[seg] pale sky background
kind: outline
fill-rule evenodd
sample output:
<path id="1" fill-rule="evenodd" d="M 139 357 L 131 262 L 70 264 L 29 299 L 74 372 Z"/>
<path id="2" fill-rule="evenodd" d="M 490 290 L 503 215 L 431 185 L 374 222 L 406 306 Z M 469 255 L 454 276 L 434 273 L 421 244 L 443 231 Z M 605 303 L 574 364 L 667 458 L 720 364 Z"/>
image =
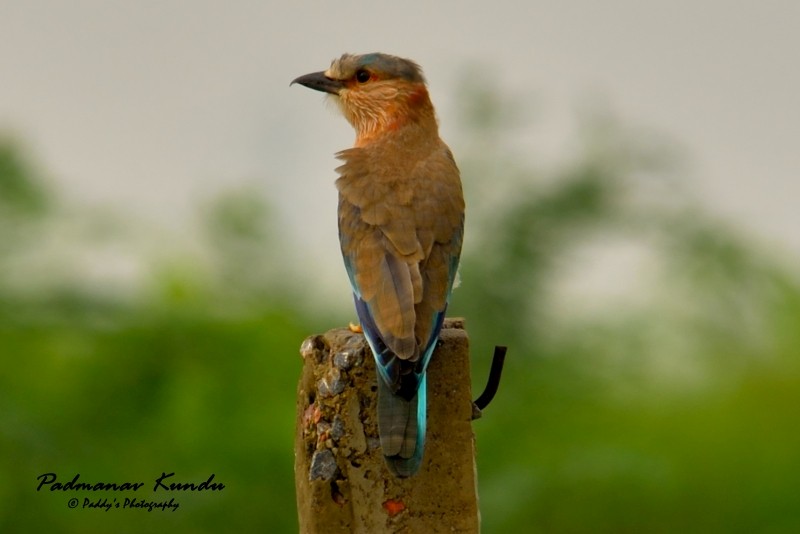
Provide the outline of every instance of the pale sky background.
<path id="1" fill-rule="evenodd" d="M 257 184 L 277 210 L 288 236 L 305 246 L 308 262 L 330 264 L 333 277 L 341 278 L 335 218 L 334 152 L 351 145 L 353 135 L 345 120 L 326 109 L 320 95 L 289 83 L 295 76 L 322 69 L 343 52 L 386 52 L 414 59 L 424 67 L 446 140 L 455 136 L 454 100 L 465 65 L 484 65 L 500 91 L 529 98 L 537 111 L 520 135 L 538 140 L 536 154 L 558 159 L 568 147 L 576 110 L 588 95 L 602 95 L 623 122 L 663 132 L 689 149 L 689 174 L 699 198 L 720 215 L 783 250 L 800 258 L 800 1 L 737 2 L 729 0 L 655 2 L 615 0 L 452 2 L 306 2 L 226 1 L 0 0 L 0 130 L 16 137 L 69 201 L 89 206 L 101 204 L 180 231 L 199 200 L 236 184 Z"/>

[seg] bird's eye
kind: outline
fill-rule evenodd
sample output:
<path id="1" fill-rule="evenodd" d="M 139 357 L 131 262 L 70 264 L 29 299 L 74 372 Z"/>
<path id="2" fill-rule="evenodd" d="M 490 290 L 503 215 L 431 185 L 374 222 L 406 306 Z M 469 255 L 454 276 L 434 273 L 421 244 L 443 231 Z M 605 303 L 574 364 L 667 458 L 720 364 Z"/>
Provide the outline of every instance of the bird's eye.
<path id="1" fill-rule="evenodd" d="M 363 69 L 359 69 L 356 73 L 355 76 L 356 80 L 360 83 L 365 83 L 370 80 L 371 76 L 371 75 L 367 70 Z"/>

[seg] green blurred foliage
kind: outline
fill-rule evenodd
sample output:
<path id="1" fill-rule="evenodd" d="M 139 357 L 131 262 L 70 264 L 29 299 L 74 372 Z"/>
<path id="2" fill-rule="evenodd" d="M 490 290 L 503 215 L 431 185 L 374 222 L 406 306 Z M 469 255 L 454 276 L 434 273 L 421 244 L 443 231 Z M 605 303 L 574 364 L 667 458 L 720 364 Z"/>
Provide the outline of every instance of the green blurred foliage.
<path id="1" fill-rule="evenodd" d="M 483 384 L 493 344 L 509 345 L 507 368 L 497 397 L 476 425 L 483 532 L 792 532 L 800 530 L 800 429 L 794 424 L 800 400 L 800 292 L 795 265 L 788 266 L 676 193 L 677 202 L 662 201 L 680 189 L 673 147 L 654 136 L 623 127 L 600 113 L 581 126 L 581 148 L 554 170 L 535 169 L 505 141 L 515 133 L 503 126 L 520 118 L 512 104 L 474 80 L 464 91 L 462 137 L 453 144 L 462 168 L 469 209 L 462 286 L 455 292 L 450 314 L 465 316 L 472 343 L 476 395 Z M 200 209 L 202 255 L 176 250 L 165 258 L 144 258 L 149 274 L 133 296 L 63 279 L 44 290 L 19 289 L 19 256 L 27 254 L 60 222 L 59 204 L 11 142 L 0 147 L 0 348 L 5 370 L 0 376 L 0 511 L 0 532 L 295 532 L 293 446 L 295 391 L 301 365 L 298 349 L 303 337 L 347 322 L 322 309 L 314 316 L 296 302 L 310 288 L 277 259 L 291 253 L 279 239 L 268 205 L 252 190 L 231 191 Z M 565 271 L 574 272 L 578 248 L 608 242 L 609 236 L 636 244 L 652 261 L 644 297 L 601 301 L 600 312 L 575 301 L 560 302 L 557 289 Z M 64 483 L 78 473 L 85 482 L 154 481 L 163 471 L 176 473 L 176 481 L 203 482 L 211 474 L 227 487 L 221 493 L 180 493 L 178 512 L 71 510 L 66 505 L 72 494 L 36 490 L 38 475 L 54 471 Z M 511 184 L 486 206 L 487 184 Z M 624 286 L 634 272 L 611 273 L 610 278 Z M 577 272 L 598 268 L 589 259 Z M 136 497 L 162 499 L 141 489 Z"/>
<path id="2" fill-rule="evenodd" d="M 34 176 L 35 172 L 18 147 L 9 139 L 0 138 L 0 212 L 6 221 L 13 216 L 35 215 L 43 212 L 47 205 L 48 196 L 38 178 Z"/>
<path id="3" fill-rule="evenodd" d="M 524 166 L 519 155 L 504 149 L 503 134 L 486 114 L 487 107 L 466 99 L 459 115 L 472 127 L 495 136 L 486 150 L 468 152 L 474 160 L 462 164 L 467 194 L 480 189 L 485 175 L 523 177 L 492 213 L 480 212 L 481 192 L 467 206 L 479 206 L 477 237 L 462 265 L 463 286 L 455 295 L 452 311 L 467 318 L 478 388 L 494 344 L 509 345 L 507 367 L 497 399 L 475 425 L 478 442 L 480 494 L 484 532 L 800 532 L 800 429 L 795 423 L 800 397 L 800 292 L 797 265 L 788 266 L 682 197 L 675 146 L 621 125 L 599 113 L 582 126 L 582 145 L 574 158 L 549 173 Z M 650 296 L 604 302 L 600 312 L 584 313 L 582 301 L 572 301 L 558 314 L 553 288 L 563 270 L 574 272 L 575 251 L 591 242 L 602 248 L 612 235 L 642 248 L 652 260 Z M 634 273 L 622 272 L 607 277 L 622 285 Z M 587 262 L 579 271 L 590 272 L 598 266 Z"/>

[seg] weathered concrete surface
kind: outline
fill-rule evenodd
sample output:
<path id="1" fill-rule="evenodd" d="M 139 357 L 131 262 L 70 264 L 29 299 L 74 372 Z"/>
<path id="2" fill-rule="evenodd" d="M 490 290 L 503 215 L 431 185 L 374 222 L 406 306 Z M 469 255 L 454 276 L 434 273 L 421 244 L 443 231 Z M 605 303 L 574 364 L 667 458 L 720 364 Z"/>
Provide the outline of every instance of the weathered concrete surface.
<path id="1" fill-rule="evenodd" d="M 407 479 L 396 478 L 386 469 L 379 444 L 375 414 L 377 380 L 374 362 L 363 335 L 340 328 L 306 339 L 301 348 L 304 364 L 298 387 L 295 447 L 295 476 L 300 532 L 306 534 L 365 533 L 473 533 L 479 531 L 474 440 L 471 423 L 473 413 L 470 383 L 468 339 L 462 320 L 447 320 L 428 370 L 428 429 L 425 456 L 419 473 Z"/>

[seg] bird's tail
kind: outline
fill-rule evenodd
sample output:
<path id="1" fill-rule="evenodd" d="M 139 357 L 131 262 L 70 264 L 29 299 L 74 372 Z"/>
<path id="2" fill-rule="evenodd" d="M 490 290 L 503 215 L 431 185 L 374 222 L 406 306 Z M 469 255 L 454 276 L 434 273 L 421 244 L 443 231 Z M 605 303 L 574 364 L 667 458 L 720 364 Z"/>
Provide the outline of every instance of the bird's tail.
<path id="1" fill-rule="evenodd" d="M 387 465 L 394 475 L 400 477 L 408 477 L 413 475 L 419 470 L 422 460 L 425 442 L 427 402 L 426 374 L 422 374 L 416 394 L 409 400 L 393 393 L 382 377 L 378 375 L 378 405 L 377 409 L 378 427 L 382 449 Z"/>

